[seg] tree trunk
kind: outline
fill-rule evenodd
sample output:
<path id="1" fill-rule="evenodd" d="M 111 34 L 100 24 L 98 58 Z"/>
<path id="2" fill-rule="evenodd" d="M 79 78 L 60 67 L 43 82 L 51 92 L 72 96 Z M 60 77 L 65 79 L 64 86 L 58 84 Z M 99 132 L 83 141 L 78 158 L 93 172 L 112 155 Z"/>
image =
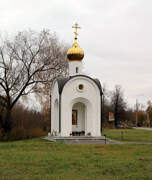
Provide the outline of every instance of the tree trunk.
<path id="1" fill-rule="evenodd" d="M 3 119 L 1 113 L 0 116 L 0 130 L 2 127 Z"/>
<path id="2" fill-rule="evenodd" d="M 115 107 L 114 117 L 115 119 L 115 128 L 117 128 L 118 124 L 118 116 L 117 107 Z"/>
<path id="3" fill-rule="evenodd" d="M 118 125 L 117 122 L 117 115 L 115 115 L 115 127 L 116 129 Z"/>
<path id="4" fill-rule="evenodd" d="M 5 118 L 3 122 L 3 127 L 2 125 L 3 129 L 2 127 L 4 133 L 9 133 L 10 132 L 12 128 L 11 115 L 11 109 L 9 106 L 6 110 L 6 114 Z"/>

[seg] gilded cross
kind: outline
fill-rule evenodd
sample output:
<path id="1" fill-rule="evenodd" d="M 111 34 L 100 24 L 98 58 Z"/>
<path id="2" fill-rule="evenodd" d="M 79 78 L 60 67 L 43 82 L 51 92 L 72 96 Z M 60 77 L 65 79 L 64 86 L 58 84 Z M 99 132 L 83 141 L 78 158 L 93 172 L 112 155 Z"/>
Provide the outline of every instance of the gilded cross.
<path id="1" fill-rule="evenodd" d="M 71 27 L 75 29 L 75 33 L 74 31 L 75 35 L 75 39 L 77 39 L 77 34 L 78 36 L 77 29 L 81 29 L 80 28 L 79 26 L 76 22 L 74 26 Z"/>

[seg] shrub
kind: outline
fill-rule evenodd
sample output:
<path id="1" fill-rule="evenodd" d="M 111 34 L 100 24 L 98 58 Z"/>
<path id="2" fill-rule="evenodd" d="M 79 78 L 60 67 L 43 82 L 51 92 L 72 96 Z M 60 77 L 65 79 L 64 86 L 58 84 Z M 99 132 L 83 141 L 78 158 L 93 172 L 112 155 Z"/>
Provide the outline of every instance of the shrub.
<path id="1" fill-rule="evenodd" d="M 45 118 L 47 117 L 42 112 L 38 112 L 34 110 L 30 110 L 26 108 L 22 105 L 21 104 L 17 104 L 14 108 L 12 112 L 12 128 L 11 132 L 7 134 L 3 134 L 1 128 L 0 131 L 0 140 L 3 141 L 20 140 L 25 139 L 29 139 L 31 138 L 44 136 L 48 134 L 48 130 L 50 129 L 49 124 L 49 118 Z"/>

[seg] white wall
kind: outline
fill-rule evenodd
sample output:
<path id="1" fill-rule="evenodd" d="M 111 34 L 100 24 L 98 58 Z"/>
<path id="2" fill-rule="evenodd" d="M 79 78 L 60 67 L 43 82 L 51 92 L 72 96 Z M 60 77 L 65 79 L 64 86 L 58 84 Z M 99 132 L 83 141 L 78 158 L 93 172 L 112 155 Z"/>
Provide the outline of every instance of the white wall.
<path id="1" fill-rule="evenodd" d="M 59 103 L 58 99 L 56 99 L 53 106 L 54 106 L 54 117 L 53 122 L 54 120 L 54 126 L 53 127 L 54 131 L 59 132 Z"/>
<path id="2" fill-rule="evenodd" d="M 72 76 L 80 74 L 82 74 L 82 61 L 69 61 L 69 75 Z M 76 73 L 76 68 L 78 68 L 78 73 Z"/>
<path id="3" fill-rule="evenodd" d="M 55 80 L 53 84 L 52 83 L 51 94 L 51 133 L 55 131 L 58 133 L 59 133 L 59 97 L 58 88 L 58 84 L 56 80 Z"/>
<path id="4" fill-rule="evenodd" d="M 91 133 L 92 136 L 101 136 L 100 127 L 101 126 L 100 121 L 101 113 L 100 108 L 101 104 L 100 103 L 101 99 L 100 98 L 100 93 L 99 89 L 95 83 L 90 79 L 86 77 L 80 76 L 73 78 L 66 83 L 63 89 L 62 95 L 61 98 L 61 136 L 69 136 L 72 131 L 72 106 L 76 103 L 80 102 L 86 105 L 86 112 L 85 117 L 86 115 L 85 129 L 85 133 Z M 79 84 L 83 84 L 85 90 L 81 91 L 78 88 Z"/>

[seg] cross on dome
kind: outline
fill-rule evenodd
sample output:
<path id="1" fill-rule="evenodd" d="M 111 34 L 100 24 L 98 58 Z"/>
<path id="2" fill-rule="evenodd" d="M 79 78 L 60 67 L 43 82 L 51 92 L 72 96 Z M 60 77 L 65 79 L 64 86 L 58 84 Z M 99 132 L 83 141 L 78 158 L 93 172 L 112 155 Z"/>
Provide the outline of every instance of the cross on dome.
<path id="1" fill-rule="evenodd" d="M 75 38 L 74 42 L 72 46 L 72 48 L 70 48 L 67 52 L 67 56 L 69 60 L 70 61 L 81 61 L 82 60 L 84 56 L 84 52 L 83 51 L 79 46 L 77 40 L 77 34 L 78 36 L 77 30 L 81 28 L 79 26 L 76 22 L 74 25 L 74 26 L 71 27 L 75 29 L 74 34 L 75 34 Z"/>
<path id="2" fill-rule="evenodd" d="M 77 39 L 77 34 L 78 36 L 77 29 L 80 29 L 79 25 L 76 23 L 75 22 L 74 26 L 71 27 L 75 29 L 74 33 L 75 35 L 75 39 Z"/>

